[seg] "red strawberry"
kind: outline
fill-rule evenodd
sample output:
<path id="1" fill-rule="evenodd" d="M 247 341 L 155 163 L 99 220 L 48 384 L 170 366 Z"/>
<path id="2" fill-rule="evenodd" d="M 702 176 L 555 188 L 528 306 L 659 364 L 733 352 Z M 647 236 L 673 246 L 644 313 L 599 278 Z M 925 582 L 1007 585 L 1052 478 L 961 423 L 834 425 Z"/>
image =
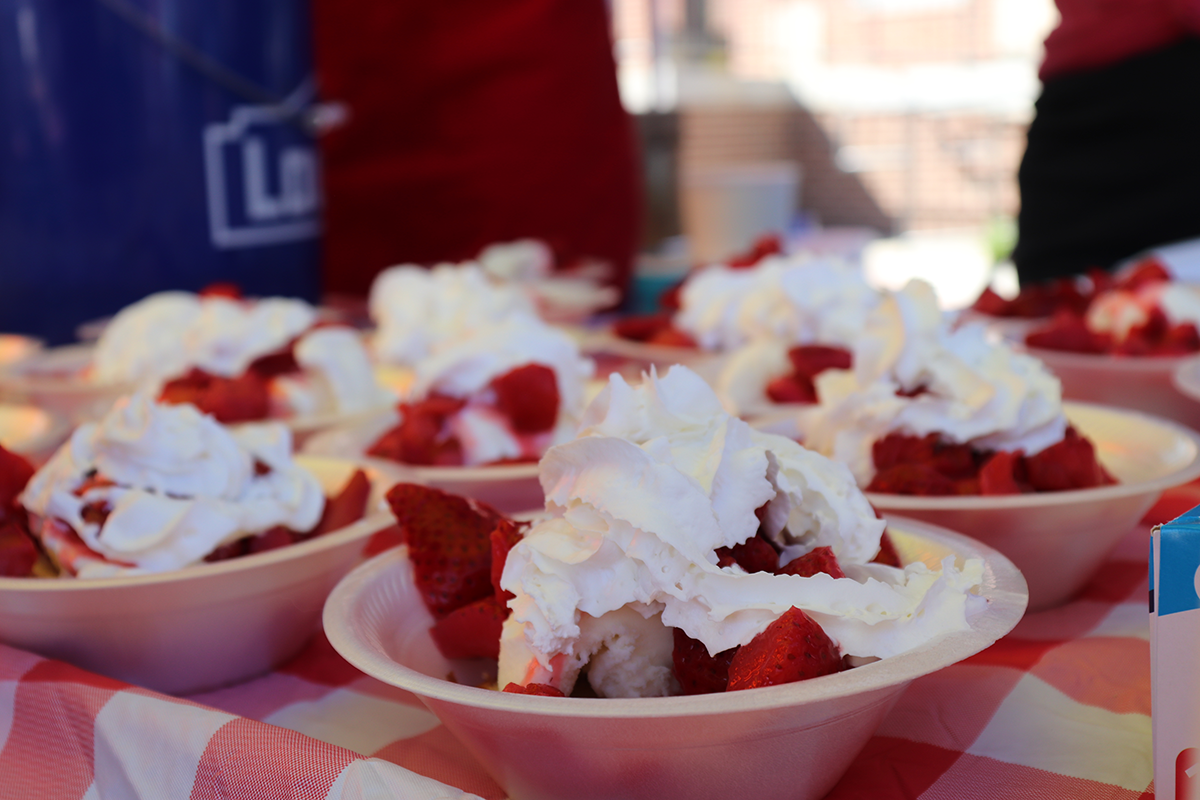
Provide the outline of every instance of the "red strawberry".
<path id="1" fill-rule="evenodd" d="M 668 312 L 663 314 L 627 316 L 617 321 L 613 328 L 614 334 L 620 338 L 635 341 L 643 342 L 647 341 L 663 330 L 671 327 L 671 316 Z"/>
<path id="2" fill-rule="evenodd" d="M 288 546 L 299 540 L 300 535 L 293 531 L 281 525 L 277 525 L 257 535 L 246 538 L 246 550 L 248 554 L 264 552 Z"/>
<path id="3" fill-rule="evenodd" d="M 0 523 L 0 577 L 29 577 L 39 555 L 39 551 L 28 533 L 14 521 Z"/>
<path id="4" fill-rule="evenodd" d="M 816 391 L 811 380 L 793 375 L 785 375 L 772 380 L 766 385 L 765 393 L 772 402 L 779 403 L 788 403 L 811 404 L 816 403 L 818 399 Z"/>
<path id="5" fill-rule="evenodd" d="M 307 536 L 314 537 L 345 527 L 361 519 L 364 515 L 371 487 L 370 481 L 363 470 L 359 469 L 354 472 L 346 483 L 336 495 L 327 499 L 322 515 L 316 526 Z"/>
<path id="6" fill-rule="evenodd" d="M 535 683 L 531 683 L 526 686 L 511 682 L 503 688 L 502 692 L 540 696 L 557 697 L 564 697 L 563 693 L 555 687 L 545 684 Z"/>
<path id="7" fill-rule="evenodd" d="M 798 575 L 804 577 L 810 577 L 818 573 L 825 573 L 834 578 L 845 578 L 845 573 L 841 568 L 831 547 L 827 546 L 818 547 L 778 568 L 777 574 Z"/>
<path id="8" fill-rule="evenodd" d="M 1025 456 L 1024 461 L 1029 483 L 1037 491 L 1058 491 L 1107 485 L 1115 482 L 1097 461 L 1092 443 L 1079 435 L 1073 427 L 1069 427 L 1063 440 L 1031 456 Z"/>
<path id="9" fill-rule="evenodd" d="M 919 437 L 893 432 L 873 443 L 872 449 L 873 463 L 877 470 L 882 471 L 897 466 L 912 464 L 922 464 L 931 465 L 934 459 L 934 446 L 936 442 L 936 435 L 931 434 L 924 437 Z"/>
<path id="10" fill-rule="evenodd" d="M 662 292 L 658 299 L 658 306 L 663 309 L 671 311 L 678 310 L 681 306 L 681 295 L 684 282 L 680 281 Z"/>
<path id="11" fill-rule="evenodd" d="M 1170 274 L 1164 265 L 1155 257 L 1148 257 L 1138 262 L 1132 267 L 1117 278 L 1115 282 L 1115 288 L 1131 291 L 1135 291 L 1144 286 L 1156 283 L 1169 282 L 1171 278 Z"/>
<path id="12" fill-rule="evenodd" d="M 207 555 L 203 560 L 210 563 L 222 561 L 240 557 L 247 554 L 248 541 L 250 537 L 245 537 L 220 546 Z"/>
<path id="13" fill-rule="evenodd" d="M 250 363 L 247 369 L 253 372 L 263 379 L 269 379 L 276 376 L 295 373 L 300 371 L 300 367 L 295 357 L 295 346 L 297 340 L 292 340 L 289 344 L 277 351 L 260 356 Z"/>
<path id="14" fill-rule="evenodd" d="M 768 256 L 783 253 L 782 241 L 778 233 L 768 232 L 759 236 L 748 251 L 734 256 L 727 260 L 727 265 L 734 268 L 745 268 L 752 267 Z"/>
<path id="15" fill-rule="evenodd" d="M 975 477 L 978 473 L 979 467 L 976 462 L 975 453 L 968 444 L 957 444 L 937 443 L 933 451 L 933 467 L 941 474 L 953 480 L 958 480 Z"/>
<path id="16" fill-rule="evenodd" d="M 686 348 L 694 349 L 698 346 L 695 340 L 688 334 L 674 327 L 668 327 L 657 332 L 647 340 L 647 343 L 660 346 Z"/>
<path id="17" fill-rule="evenodd" d="M 881 537 L 879 553 L 872 559 L 872 563 L 877 563 L 898 568 L 903 567 L 900 557 L 891 538 L 885 529 Z"/>
<path id="18" fill-rule="evenodd" d="M 1111 335 L 1097 334 L 1088 329 L 1082 316 L 1068 311 L 1056 312 L 1049 325 L 1030 332 L 1026 337 L 1026 343 L 1032 347 L 1072 352 L 1091 353 L 1105 353 L 1112 347 Z"/>
<path id="19" fill-rule="evenodd" d="M 386 432 L 368 448 L 368 454 L 408 464 L 423 465 L 458 466 L 462 464 L 461 446 L 457 440 L 445 431 L 447 418 L 456 413 L 465 405 L 465 401 L 455 398 L 433 396 L 417 403 L 399 405 L 401 421 L 397 426 Z"/>
<path id="20" fill-rule="evenodd" d="M 777 552 L 771 544 L 759 534 L 731 548 L 720 548 L 716 550 L 719 566 L 724 567 L 736 563 L 748 572 L 775 572 L 779 565 Z"/>
<path id="21" fill-rule="evenodd" d="M 728 681 L 729 664 L 738 648 L 731 648 L 715 655 L 710 655 L 704 644 L 691 638 L 680 629 L 673 629 L 674 638 L 673 661 L 675 673 L 684 695 L 725 692 Z"/>
<path id="22" fill-rule="evenodd" d="M 231 282 L 213 282 L 199 290 L 198 295 L 202 297 L 220 297 L 235 300 L 240 300 L 243 296 L 241 288 L 237 283 Z"/>
<path id="23" fill-rule="evenodd" d="M 35 471 L 32 465 L 23 457 L 0 446 L 0 524 L 15 513 L 18 507 L 17 498 Z"/>
<path id="24" fill-rule="evenodd" d="M 163 387 L 159 398 L 161 402 L 172 404 L 190 403 L 223 423 L 233 423 L 266 419 L 269 412 L 270 400 L 267 382 L 251 371 L 237 378 L 226 378 L 209 374 L 194 367 L 188 374 L 170 381 Z"/>
<path id="25" fill-rule="evenodd" d="M 796 374 L 811 379 L 829 369 L 850 369 L 852 362 L 852 353 L 844 348 L 822 345 L 805 345 L 791 348 L 787 353 Z"/>
<path id="26" fill-rule="evenodd" d="M 730 661 L 728 691 L 734 691 L 795 682 L 838 672 L 843 666 L 838 648 L 818 624 L 800 609 L 793 607 L 772 623 L 761 633 L 737 651 Z"/>
<path id="27" fill-rule="evenodd" d="M 387 499 L 406 538 L 417 584 L 428 608 L 439 619 L 454 610 L 494 594 L 491 582 L 491 533 L 503 517 L 488 506 L 429 487 L 401 483 L 388 490 Z"/>
<path id="28" fill-rule="evenodd" d="M 1015 473 L 1017 467 L 1021 460 L 1021 452 L 1001 451 L 995 453 L 984 463 L 979 472 L 980 494 L 986 496 L 1020 494 L 1022 490 L 1018 484 Z"/>
<path id="29" fill-rule="evenodd" d="M 511 520 L 502 519 L 489 536 L 491 551 L 491 564 L 490 577 L 497 601 L 502 604 L 516 596 L 511 593 L 500 588 L 500 582 L 508 553 L 522 538 L 521 528 Z"/>
<path id="30" fill-rule="evenodd" d="M 560 398 L 555 372 L 545 365 L 532 363 L 514 369 L 492 381 L 491 386 L 496 395 L 496 408 L 509 419 L 515 431 L 525 433 L 537 433 L 551 430 L 557 420 Z"/>
<path id="31" fill-rule="evenodd" d="M 490 596 L 456 609 L 440 619 L 429 631 L 439 649 L 446 658 L 498 658 L 502 625 L 509 612 L 494 596 Z"/>
<path id="32" fill-rule="evenodd" d="M 901 494 L 921 496 L 939 496 L 956 494 L 956 488 L 953 482 L 926 464 L 902 464 L 877 472 L 866 491 L 893 494 Z"/>

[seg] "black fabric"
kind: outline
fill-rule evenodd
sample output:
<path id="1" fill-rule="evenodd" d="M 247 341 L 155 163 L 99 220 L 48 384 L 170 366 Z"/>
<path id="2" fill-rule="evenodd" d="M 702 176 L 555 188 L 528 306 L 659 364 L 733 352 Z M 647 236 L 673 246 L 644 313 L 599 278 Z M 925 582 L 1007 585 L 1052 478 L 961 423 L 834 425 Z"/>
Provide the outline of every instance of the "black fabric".
<path id="1" fill-rule="evenodd" d="M 1093 266 L 1105 268 L 1150 247 L 1200 235 L 1200 67 L 1200 39 L 1189 39 L 1099 70 L 1053 77 L 1045 83 L 1028 136 L 1028 144 L 1018 175 L 1022 205 L 1018 218 L 1018 241 L 1012 257 L 1023 283 L 1076 273 Z"/>

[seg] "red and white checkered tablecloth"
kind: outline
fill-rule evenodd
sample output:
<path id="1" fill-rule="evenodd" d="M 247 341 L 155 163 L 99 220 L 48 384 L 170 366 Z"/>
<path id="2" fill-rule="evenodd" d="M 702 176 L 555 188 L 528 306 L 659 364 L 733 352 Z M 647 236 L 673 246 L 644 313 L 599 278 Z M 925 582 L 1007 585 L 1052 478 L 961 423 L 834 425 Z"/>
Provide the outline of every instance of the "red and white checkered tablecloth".
<path id="1" fill-rule="evenodd" d="M 368 678 L 342 660 L 319 635 L 301 655 L 281 669 L 253 681 L 185 699 L 165 697 L 0 645 L 0 800 L 92 800 L 324 798 L 503 798 L 504 794 L 438 721 L 410 694 Z M 1077 599 L 1062 608 L 1027 616 L 1010 636 L 973 658 L 913 683 L 830 796 L 833 800 L 963 800 L 1007 798 L 1130 800 L 1152 797 L 1149 637 L 1147 606 L 1147 533 L 1145 524 L 1130 534 Z M 1169 492 L 1146 519 L 1163 522 L 1200 502 L 1200 484 Z"/>

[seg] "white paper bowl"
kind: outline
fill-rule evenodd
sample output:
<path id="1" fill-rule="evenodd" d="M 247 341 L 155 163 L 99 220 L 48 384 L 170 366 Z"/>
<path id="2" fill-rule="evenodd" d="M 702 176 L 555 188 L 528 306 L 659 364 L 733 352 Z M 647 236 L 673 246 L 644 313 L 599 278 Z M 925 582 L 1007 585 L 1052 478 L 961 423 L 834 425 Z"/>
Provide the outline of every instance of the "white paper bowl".
<path id="1" fill-rule="evenodd" d="M 0 578 L 0 641 L 127 682 L 170 694 L 186 694 L 237 682 L 265 672 L 294 656 L 316 630 L 323 602 L 331 589 L 360 559 L 371 535 L 395 521 L 381 506 L 381 496 L 393 482 L 388 474 L 368 469 L 373 488 L 367 517 L 345 528 L 302 543 L 221 562 L 194 566 L 168 573 L 100 579 Z M 301 457 L 300 461 L 318 477 L 328 493 L 340 489 L 356 467 L 352 462 Z"/>
<path id="2" fill-rule="evenodd" d="M 324 611 L 325 632 L 338 653 L 369 675 L 417 694 L 510 796 L 522 800 L 545 798 L 651 798 L 665 800 L 705 797 L 805 800 L 822 797 L 833 787 L 909 682 L 981 651 L 1014 628 L 1026 605 L 1025 581 L 1007 558 L 956 533 L 896 518 L 890 530 L 902 557 L 936 566 L 944 555 L 985 558 L 984 595 L 990 600 L 987 609 L 972 621 L 972 630 L 949 635 L 904 654 L 846 672 L 788 685 L 722 694 L 687 697 L 624 699 L 547 698 L 490 691 L 444 680 L 452 669 L 461 680 L 471 680 L 472 662 L 447 662 L 428 636 L 432 620 L 414 586 L 406 547 L 386 552 L 352 572 L 332 593 Z"/>
<path id="3" fill-rule="evenodd" d="M 886 514 L 901 514 L 957 530 L 1003 552 L 1024 574 L 1029 585 L 1029 610 L 1036 611 L 1061 605 L 1078 592 L 1111 551 L 1151 507 L 1165 490 L 1200 478 L 1200 434 L 1171 421 L 1123 409 L 1071 402 L 1063 404 L 1067 416 L 1079 432 L 1093 442 L 1102 465 L 1120 482 L 1115 485 L 1088 489 L 1003 496 L 924 497 L 875 493 L 866 494 L 873 506 Z M 756 421 L 756 428 L 794 436 L 794 420 Z"/>
<path id="4" fill-rule="evenodd" d="M 1064 398 L 1133 409 L 1169 418 L 1194 428 L 1200 428 L 1200 405 L 1180 392 L 1173 380 L 1173 374 L 1192 356 L 1170 357 L 1138 357 L 1075 353 L 1036 348 L 1026 348 L 1027 352 L 1045 363 L 1061 379 Z"/>
<path id="5" fill-rule="evenodd" d="M 432 486 L 451 493 L 479 500 L 506 514 L 519 513 L 544 507 L 544 497 L 538 477 L 538 464 L 530 463 L 468 467 L 444 467 L 411 465 L 365 456 L 366 451 L 381 435 L 399 422 L 399 414 L 393 409 L 349 424 L 336 426 L 315 434 L 304 442 L 301 452 L 317 456 L 346 458 L 389 469 L 404 481 Z"/>

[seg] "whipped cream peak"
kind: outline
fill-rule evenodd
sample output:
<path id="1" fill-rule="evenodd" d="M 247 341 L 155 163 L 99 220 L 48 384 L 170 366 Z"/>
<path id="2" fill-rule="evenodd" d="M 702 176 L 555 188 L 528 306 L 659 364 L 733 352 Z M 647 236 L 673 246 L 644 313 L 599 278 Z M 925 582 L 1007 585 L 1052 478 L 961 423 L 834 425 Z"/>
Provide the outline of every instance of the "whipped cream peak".
<path id="1" fill-rule="evenodd" d="M 151 295 L 121 310 L 105 329 L 96 345 L 94 357 L 95 381 L 107 384 L 124 383 L 153 386 L 197 367 L 217 376 L 234 377 L 241 374 L 258 357 L 282 349 L 316 322 L 316 310 L 301 300 L 285 298 L 269 298 L 247 301 L 215 296 L 207 297 L 184 292 L 165 292 Z"/>
<path id="2" fill-rule="evenodd" d="M 554 253 L 545 242 L 535 239 L 521 239 L 510 242 L 496 243 L 485 247 L 478 256 L 478 261 L 484 272 L 494 280 L 502 282 L 527 282 L 546 279 L 554 268 Z"/>
<path id="3" fill-rule="evenodd" d="M 681 307 L 673 320 L 677 328 L 689 333 L 704 350 L 730 351 L 759 338 L 773 338 L 792 344 L 822 344 L 849 345 L 854 341 L 867 314 L 879 301 L 879 294 L 867 284 L 860 270 L 849 265 L 823 259 L 799 256 L 769 256 L 752 268 L 733 268 L 719 264 L 708 266 L 690 276 L 684 284 L 680 297 Z"/>
<path id="4" fill-rule="evenodd" d="M 1061 403 L 1061 384 L 1041 362 L 1000 342 L 989 341 L 981 324 L 969 324 L 953 330 L 938 308 L 933 288 L 921 281 L 912 281 L 901 291 L 889 296 L 869 317 L 853 350 L 853 370 L 827 370 L 814 380 L 820 403 L 799 412 L 799 425 L 808 446 L 850 466 L 860 485 L 868 485 L 874 474 L 872 445 L 892 432 L 921 436 L 934 433 L 955 444 L 970 444 L 980 450 L 1021 450 L 1031 455 L 1063 439 L 1067 425 Z"/>
<path id="5" fill-rule="evenodd" d="M 377 357 L 385 363 L 414 365 L 431 354 L 436 346 L 499 322 L 514 314 L 535 314 L 534 304 L 520 288 L 493 284 L 478 263 L 468 262 L 460 265 L 444 264 L 428 269 L 414 265 L 403 265 L 389 268 L 378 275 L 372 286 L 369 299 L 370 316 L 377 325 L 373 346 Z"/>
<path id="6" fill-rule="evenodd" d="M 291 432 L 280 424 L 246 425 L 230 430 L 188 405 L 161 405 L 142 393 L 121 399 L 101 421 L 81 425 L 71 437 L 31 479 L 20 499 L 25 508 L 45 520 L 62 519 L 86 545 L 109 563 L 91 567 L 104 574 L 168 571 L 197 563 L 222 544 L 280 525 L 303 532 L 317 525 L 325 500 L 318 480 L 291 460 Z M 106 518 L 97 522 L 94 509 L 103 509 Z"/>
<path id="7" fill-rule="evenodd" d="M 918 565 L 905 570 L 880 567 L 862 580 L 747 573 L 738 566 L 720 567 L 714 550 L 743 543 L 760 531 L 759 509 L 764 508 L 761 530 L 780 550 L 783 563 L 820 546 L 830 546 L 844 566 L 866 565 L 878 551 L 883 527 L 846 468 L 783 437 L 761 433 L 723 411 L 713 391 L 697 375 L 678 365 L 661 378 L 653 370 L 635 387 L 616 374 L 586 412 L 580 438 L 548 450 L 539 467 L 549 518 L 535 525 L 508 555 L 500 585 L 515 595 L 501 639 L 499 682 L 544 682 L 569 693 L 584 663 L 603 658 L 600 693 L 607 697 L 671 693 L 669 628 L 680 628 L 714 654 L 747 642 L 794 605 L 815 617 L 848 655 L 885 657 L 909 649 L 937 634 L 965 628 L 972 603 L 968 592 L 981 578 L 981 565 L 970 561 L 960 572 L 950 563 L 937 573 Z M 614 649 L 624 653 L 631 641 L 646 643 L 637 656 L 603 656 Z M 635 671 L 619 669 L 621 659 L 634 659 Z"/>

